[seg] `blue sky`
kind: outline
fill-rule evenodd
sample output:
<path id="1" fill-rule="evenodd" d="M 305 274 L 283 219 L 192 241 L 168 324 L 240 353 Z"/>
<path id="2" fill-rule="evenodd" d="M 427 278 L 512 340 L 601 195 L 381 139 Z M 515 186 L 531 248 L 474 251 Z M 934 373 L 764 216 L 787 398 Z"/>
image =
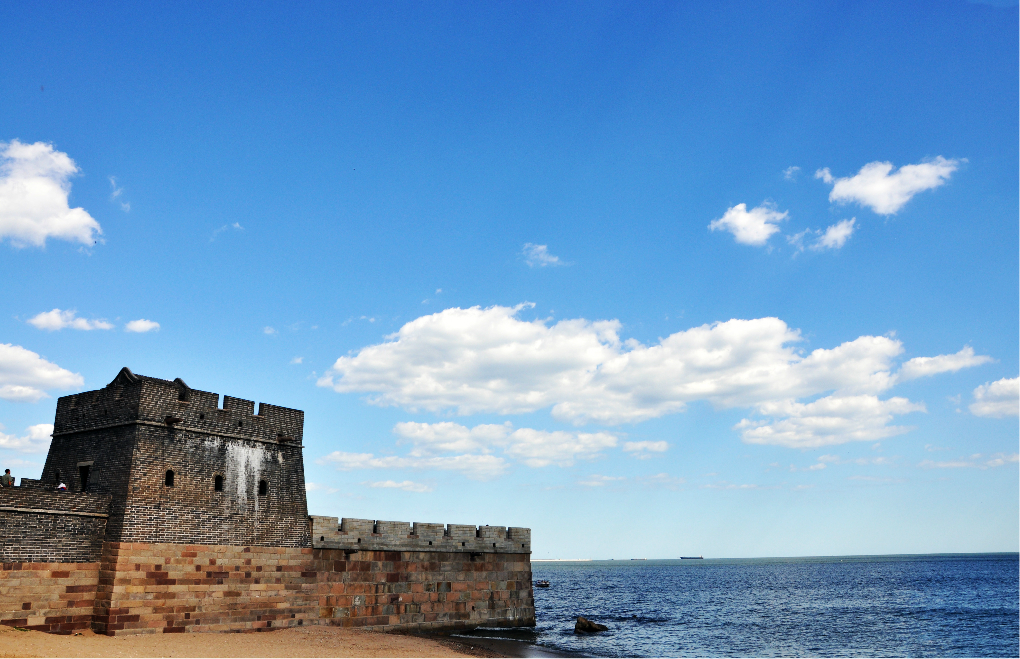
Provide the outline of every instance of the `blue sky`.
<path id="1" fill-rule="evenodd" d="M 105 386 L 122 366 L 210 391 L 303 409 L 310 513 L 375 519 L 530 526 L 536 558 L 648 558 L 1018 550 L 1018 517 L 1018 13 L 1016 3 L 917 3 L 492 3 L 239 5 L 6 4 L 0 15 L 0 460 L 19 476 L 40 475 L 57 396 Z"/>

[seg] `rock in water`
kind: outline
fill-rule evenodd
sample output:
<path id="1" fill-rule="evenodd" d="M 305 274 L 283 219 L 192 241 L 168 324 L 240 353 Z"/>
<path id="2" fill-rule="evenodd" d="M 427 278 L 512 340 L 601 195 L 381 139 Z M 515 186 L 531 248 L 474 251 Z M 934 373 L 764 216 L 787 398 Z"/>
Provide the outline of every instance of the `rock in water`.
<path id="1" fill-rule="evenodd" d="M 578 616 L 575 626 L 574 633 L 591 633 L 603 631 L 608 631 L 608 627 L 604 625 L 593 622 L 583 617 Z"/>

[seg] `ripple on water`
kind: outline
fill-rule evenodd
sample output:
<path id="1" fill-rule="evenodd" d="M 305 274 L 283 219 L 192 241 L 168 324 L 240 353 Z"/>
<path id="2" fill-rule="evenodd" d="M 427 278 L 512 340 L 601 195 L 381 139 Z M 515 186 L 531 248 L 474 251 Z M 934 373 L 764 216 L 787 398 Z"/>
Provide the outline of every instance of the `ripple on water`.
<path id="1" fill-rule="evenodd" d="M 1017 554 L 981 554 L 977 555 L 904 556 L 682 561 L 599 561 L 579 563 L 534 563 L 534 579 L 548 579 L 553 586 L 535 590 L 538 623 L 533 642 L 563 651 L 602 656 L 1020 656 L 1018 625 L 1020 618 L 1020 562 Z M 611 631 L 589 636 L 572 634 L 578 614 L 608 625 Z"/>

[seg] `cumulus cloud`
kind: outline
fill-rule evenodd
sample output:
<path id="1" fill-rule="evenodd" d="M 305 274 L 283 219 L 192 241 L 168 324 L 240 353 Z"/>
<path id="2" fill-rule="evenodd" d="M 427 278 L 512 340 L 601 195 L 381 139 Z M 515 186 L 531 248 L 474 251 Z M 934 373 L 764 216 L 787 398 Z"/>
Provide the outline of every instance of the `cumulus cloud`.
<path id="1" fill-rule="evenodd" d="M 919 192 L 934 189 L 946 183 L 962 161 L 939 156 L 934 159 L 911 165 L 905 165 L 894 173 L 892 163 L 878 161 L 866 164 L 854 177 L 834 178 L 828 168 L 817 170 L 814 177 L 834 186 L 829 196 L 830 202 L 854 202 L 870 208 L 877 214 L 886 215 L 894 214 Z"/>
<path id="2" fill-rule="evenodd" d="M 370 453 L 351 453 L 335 451 L 317 461 L 321 464 L 332 464 L 344 471 L 359 469 L 391 469 L 434 470 L 453 471 L 463 473 L 466 477 L 477 480 L 488 480 L 501 475 L 508 468 L 505 459 L 490 455 L 466 455 L 423 457 L 407 456 L 376 456 Z"/>
<path id="3" fill-rule="evenodd" d="M 0 425 L 0 449 L 6 449 L 26 453 L 44 454 L 48 451 L 54 426 L 50 424 L 38 424 L 26 428 L 26 434 L 20 437 L 3 433 L 3 425 Z"/>
<path id="4" fill-rule="evenodd" d="M 0 399 L 22 402 L 35 402 L 47 396 L 46 390 L 80 387 L 85 383 L 82 376 L 62 368 L 44 359 L 37 354 L 20 346 L 9 344 L 0 344 Z"/>
<path id="5" fill-rule="evenodd" d="M 537 267 L 558 266 L 567 265 L 556 256 L 549 253 L 546 245 L 541 245 L 529 243 L 525 243 L 522 252 L 526 263 L 531 267 Z"/>
<path id="6" fill-rule="evenodd" d="M 734 235 L 736 242 L 754 246 L 763 246 L 773 234 L 780 230 L 776 223 L 787 218 L 788 212 L 780 212 L 773 205 L 766 202 L 748 211 L 745 204 L 741 203 L 728 209 L 723 217 L 712 221 L 708 227 L 713 231 L 721 230 L 730 232 Z"/>
<path id="7" fill-rule="evenodd" d="M 432 491 L 433 488 L 425 484 L 415 482 L 408 480 L 398 482 L 391 480 L 382 481 L 367 483 L 370 487 L 375 488 L 398 489 L 409 492 L 422 493 Z"/>
<path id="8" fill-rule="evenodd" d="M 744 419 L 735 426 L 747 444 L 770 444 L 802 449 L 841 444 L 852 441 L 871 441 L 908 432 L 909 427 L 888 425 L 895 415 L 926 411 L 924 405 L 899 397 L 882 400 L 873 395 L 828 396 L 807 404 L 789 400 L 764 403 L 757 407 L 758 412 L 768 420 Z"/>
<path id="9" fill-rule="evenodd" d="M 542 467 L 550 465 L 569 466 L 577 459 L 592 459 L 599 456 L 602 450 L 616 446 L 617 438 L 612 434 L 603 432 L 591 433 L 560 431 L 548 431 L 525 428 L 513 429 L 512 423 L 496 424 L 483 424 L 470 428 L 452 422 L 428 423 L 405 422 L 396 424 L 393 431 L 405 442 L 413 443 L 410 456 L 417 457 L 446 452 L 489 453 L 496 449 L 503 451 L 507 456 L 520 461 L 531 467 Z"/>
<path id="10" fill-rule="evenodd" d="M 317 384 L 343 393 L 368 392 L 370 403 L 441 412 L 515 414 L 550 408 L 554 418 L 580 424 L 595 422 L 610 424 L 633 423 L 682 411 L 687 403 L 701 399 L 719 408 L 750 407 L 764 418 L 739 427 L 747 442 L 813 446 L 891 436 L 904 430 L 867 423 L 865 416 L 874 414 L 885 423 L 894 416 L 924 409 L 904 399 L 879 400 L 878 395 L 902 380 L 962 368 L 989 360 L 965 348 L 955 355 L 913 359 L 897 370 L 902 343 L 889 336 L 862 336 L 832 348 L 819 348 L 807 353 L 797 349 L 802 336 L 777 318 L 717 322 L 678 332 L 649 345 L 619 337 L 619 321 L 563 320 L 553 324 L 545 320 L 523 321 L 517 316 L 523 307 L 452 308 L 413 320 L 382 342 L 338 359 Z M 574 442 L 609 442 L 608 437 L 541 437 L 562 446 Z M 479 438 L 468 433 L 457 441 L 480 442 Z M 826 398 L 804 405 L 797 400 L 821 396 Z M 521 441 L 516 451 L 523 456 L 529 443 Z M 485 431 L 512 434 L 495 426 Z"/>
<path id="11" fill-rule="evenodd" d="M 932 357 L 920 357 L 912 359 L 903 364 L 898 374 L 898 379 L 903 381 L 930 376 L 946 372 L 956 372 L 962 369 L 984 364 L 993 361 L 991 357 L 982 355 L 976 355 L 972 347 L 966 346 L 957 353 Z"/>
<path id="12" fill-rule="evenodd" d="M 68 154 L 54 150 L 52 145 L 43 143 L 25 144 L 13 139 L 10 143 L 0 142 L 0 240 L 6 238 L 16 247 L 31 245 L 42 247 L 48 238 L 52 238 L 93 245 L 102 233 L 99 223 L 82 208 L 70 208 L 68 200 L 71 188 L 70 178 L 80 171 Z"/>
<path id="13" fill-rule="evenodd" d="M 974 389 L 973 394 L 974 401 L 969 407 L 970 412 L 976 416 L 1000 418 L 1020 415 L 1020 378 L 1004 378 L 997 381 L 984 384 Z"/>
<path id="14" fill-rule="evenodd" d="M 787 242 L 796 248 L 796 253 L 804 252 L 805 248 L 809 248 L 814 251 L 835 250 L 842 248 L 856 230 L 856 218 L 842 220 L 834 225 L 830 225 L 824 232 L 820 230 L 805 229 L 798 233 L 786 237 Z"/>
<path id="15" fill-rule="evenodd" d="M 818 250 L 827 249 L 839 249 L 847 242 L 854 232 L 856 220 L 854 217 L 849 220 L 844 219 L 834 225 L 830 225 L 812 246 L 812 249 Z"/>
<path id="16" fill-rule="evenodd" d="M 55 308 L 50 311 L 40 313 L 27 321 L 32 326 L 49 331 L 54 331 L 69 328 L 80 330 L 108 330 L 114 327 L 111 323 L 101 319 L 97 320 L 90 320 L 76 317 L 76 310 L 62 310 Z"/>
<path id="17" fill-rule="evenodd" d="M 623 451 L 631 454 L 640 459 L 646 459 L 652 457 L 651 453 L 658 453 L 667 452 L 669 444 L 665 441 L 638 441 L 636 442 L 624 442 L 622 449 Z"/>
<path id="18" fill-rule="evenodd" d="M 157 322 L 145 319 L 139 319 L 128 322 L 125 327 L 125 331 L 136 333 L 144 333 L 159 330 L 161 325 Z"/>
<path id="19" fill-rule="evenodd" d="M 801 168 L 798 166 L 791 166 L 783 170 L 784 179 L 788 180 L 795 180 Z"/>
<path id="20" fill-rule="evenodd" d="M 542 467 L 554 463 L 560 466 L 571 466 L 576 458 L 590 459 L 598 456 L 601 450 L 615 446 L 618 439 L 613 435 L 605 432 L 590 433 L 559 431 L 549 431 L 521 428 L 510 435 L 506 453 L 532 467 Z"/>

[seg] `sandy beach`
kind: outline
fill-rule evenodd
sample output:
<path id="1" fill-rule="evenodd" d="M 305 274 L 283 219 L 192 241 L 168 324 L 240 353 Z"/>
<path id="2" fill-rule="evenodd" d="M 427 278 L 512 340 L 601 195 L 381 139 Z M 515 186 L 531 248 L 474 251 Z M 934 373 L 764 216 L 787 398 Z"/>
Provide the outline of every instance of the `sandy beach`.
<path id="1" fill-rule="evenodd" d="M 243 634 L 229 633 L 160 634 L 108 637 L 87 631 L 79 635 L 56 635 L 33 631 L 22 631 L 6 626 L 0 626 L 0 657 L 473 657 L 498 657 L 502 655 L 480 647 L 452 640 L 350 630 L 324 626 L 286 629 L 272 632 Z"/>

